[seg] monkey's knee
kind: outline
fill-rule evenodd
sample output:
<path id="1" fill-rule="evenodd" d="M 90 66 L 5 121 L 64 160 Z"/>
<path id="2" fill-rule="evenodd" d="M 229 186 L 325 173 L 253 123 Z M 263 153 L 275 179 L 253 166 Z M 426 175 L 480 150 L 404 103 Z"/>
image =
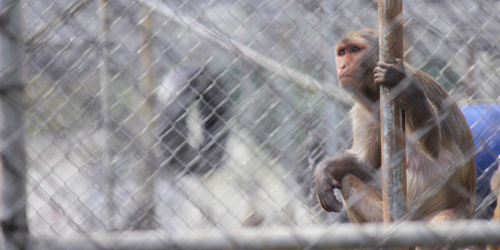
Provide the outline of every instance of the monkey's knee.
<path id="1" fill-rule="evenodd" d="M 351 174 L 348 174 L 342 178 L 341 183 L 342 188 L 341 191 L 343 197 L 346 201 L 348 199 L 355 194 L 359 193 L 359 190 L 363 188 L 365 185 L 360 179 L 355 176 Z"/>
<path id="2" fill-rule="evenodd" d="M 369 222 L 375 222 L 382 221 L 382 199 L 376 190 L 372 187 L 366 184 L 360 179 L 352 174 L 348 174 L 341 180 L 342 186 L 341 192 L 343 197 L 345 206 L 351 222 L 356 222 L 360 223 Z"/>
<path id="3" fill-rule="evenodd" d="M 458 208 L 452 209 L 448 209 L 440 212 L 432 217 L 429 222 L 431 225 L 435 225 L 445 221 L 451 221 L 463 219 L 466 219 L 467 217 L 466 209 L 464 207 L 460 207 Z"/>

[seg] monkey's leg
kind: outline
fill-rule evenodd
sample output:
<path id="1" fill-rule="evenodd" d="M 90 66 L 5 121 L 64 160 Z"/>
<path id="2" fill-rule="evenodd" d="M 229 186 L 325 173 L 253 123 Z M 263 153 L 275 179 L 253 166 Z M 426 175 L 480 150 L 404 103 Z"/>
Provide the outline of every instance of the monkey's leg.
<path id="1" fill-rule="evenodd" d="M 382 198 L 377 190 L 366 184 L 357 177 L 351 174 L 349 174 L 342 178 L 341 183 L 342 187 L 341 191 L 346 209 L 351 222 L 356 223 L 375 222 L 379 222 L 383 220 L 382 203 Z"/>
<path id="2" fill-rule="evenodd" d="M 463 219 L 467 219 L 467 210 L 464 206 L 460 206 L 462 207 L 451 209 L 447 209 L 440 212 L 433 216 L 430 220 L 430 224 L 438 224 L 445 221 L 450 221 Z"/>
<path id="3" fill-rule="evenodd" d="M 443 222 L 456 220 L 465 219 L 467 218 L 467 210 L 465 206 L 460 206 L 462 207 L 451 209 L 447 209 L 440 212 L 435 215 L 430 219 L 429 224 L 434 225 L 439 224 Z M 454 247 L 438 245 L 439 246 L 427 247 L 417 247 L 416 250 L 424 250 L 431 249 L 435 250 L 440 249 L 447 249 L 454 250 L 459 248 L 455 247 Z"/>

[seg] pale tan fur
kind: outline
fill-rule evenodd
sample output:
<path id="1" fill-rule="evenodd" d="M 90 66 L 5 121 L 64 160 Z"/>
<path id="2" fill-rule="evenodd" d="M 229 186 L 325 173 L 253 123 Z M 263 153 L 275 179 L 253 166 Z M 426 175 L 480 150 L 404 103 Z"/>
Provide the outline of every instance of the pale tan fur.
<path id="1" fill-rule="evenodd" d="M 374 154 L 373 150 L 378 150 L 370 145 L 380 145 L 381 136 L 380 131 L 379 112 L 373 113 L 368 110 L 360 104 L 356 103 L 353 107 L 350 112 L 353 126 L 353 134 L 357 136 L 353 136 L 353 145 L 350 150 L 353 154 L 357 155 L 358 159 L 368 163 L 372 162 L 374 161 L 369 157 Z M 375 152 L 378 153 L 379 151 Z"/>

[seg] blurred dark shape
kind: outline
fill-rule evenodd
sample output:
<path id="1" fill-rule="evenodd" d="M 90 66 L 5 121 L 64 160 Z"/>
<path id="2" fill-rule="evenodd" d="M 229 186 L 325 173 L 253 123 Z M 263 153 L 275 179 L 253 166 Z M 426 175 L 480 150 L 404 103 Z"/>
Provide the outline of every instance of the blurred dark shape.
<path id="1" fill-rule="evenodd" d="M 490 180 L 498 166 L 498 158 L 500 154 L 500 107 L 499 103 L 479 103 L 475 104 L 462 105 L 461 109 L 470 127 L 474 137 L 475 149 L 475 157 L 477 168 L 477 190 L 476 190 L 478 202 L 476 204 L 476 214 L 479 213 L 478 217 L 484 217 L 488 218 L 492 216 L 493 210 L 496 205 L 496 200 L 490 189 Z"/>
<path id="2" fill-rule="evenodd" d="M 265 219 L 259 214 L 255 211 L 252 211 L 243 221 L 240 225 L 244 228 L 251 227 L 255 227 L 262 226 L 265 221 Z"/>
<path id="3" fill-rule="evenodd" d="M 204 68 L 194 68 L 187 67 L 182 69 L 177 68 L 162 82 L 166 90 L 160 98 L 163 106 L 162 116 L 164 120 L 160 135 L 165 155 L 163 165 L 167 164 L 167 168 L 175 174 L 194 174 L 202 176 L 212 173 L 216 168 L 222 164 L 227 154 L 225 147 L 227 143 L 229 131 L 228 121 L 232 118 L 232 105 L 226 84 L 228 80 L 227 74 L 221 73 L 213 73 L 214 71 Z M 195 135 L 197 131 L 190 131 L 187 121 L 189 108 L 195 103 L 199 104 L 195 107 L 199 109 L 202 133 L 199 145 L 189 143 L 188 138 Z"/>

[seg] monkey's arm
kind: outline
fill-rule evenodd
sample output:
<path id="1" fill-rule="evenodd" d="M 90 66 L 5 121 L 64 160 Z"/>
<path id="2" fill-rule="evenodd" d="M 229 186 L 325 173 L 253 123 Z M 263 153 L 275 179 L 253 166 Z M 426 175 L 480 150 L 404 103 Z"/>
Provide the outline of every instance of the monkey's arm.
<path id="1" fill-rule="evenodd" d="M 354 155 L 347 153 L 343 153 L 324 161 L 317 166 L 315 171 L 316 187 L 316 193 L 321 205 L 326 211 L 333 212 L 339 212 L 343 205 L 334 197 L 333 188 L 342 189 L 341 181 L 344 176 L 351 174 L 366 182 L 372 178 L 373 173 L 356 159 Z"/>
<path id="2" fill-rule="evenodd" d="M 420 72 L 412 72 L 405 67 L 404 62 L 400 59 L 396 59 L 398 64 L 389 64 L 382 62 L 378 62 L 377 66 L 374 70 L 375 83 L 386 86 L 399 93 L 396 99 L 405 112 L 405 115 L 412 134 L 420 145 L 435 159 L 439 156 L 439 152 L 441 143 L 441 135 L 439 122 L 437 112 L 427 97 L 424 92 L 424 88 L 428 88 L 429 83 L 424 81 L 429 81 L 428 77 L 421 77 L 418 75 L 426 73 Z"/>

